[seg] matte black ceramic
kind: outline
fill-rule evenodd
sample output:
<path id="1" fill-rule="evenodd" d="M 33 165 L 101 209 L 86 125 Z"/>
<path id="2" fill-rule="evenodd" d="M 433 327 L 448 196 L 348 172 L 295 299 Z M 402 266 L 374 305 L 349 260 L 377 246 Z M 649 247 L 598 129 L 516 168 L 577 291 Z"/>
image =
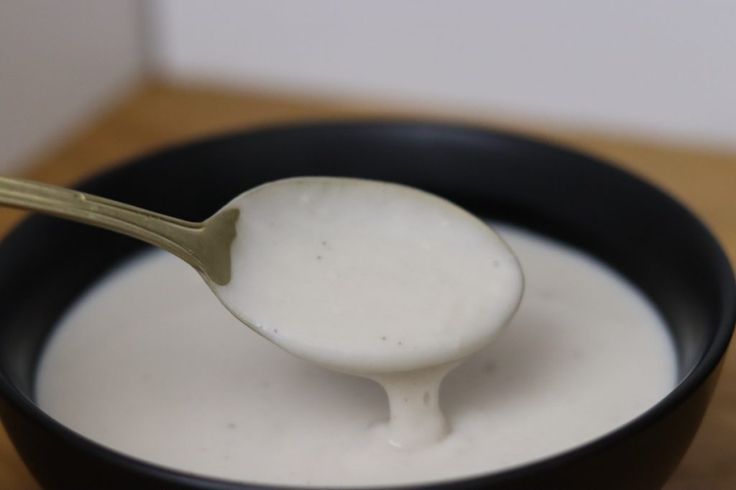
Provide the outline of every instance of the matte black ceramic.
<path id="1" fill-rule="evenodd" d="M 348 123 L 277 128 L 230 135 L 157 153 L 92 179 L 80 187 L 85 190 L 183 218 L 203 219 L 242 191 L 269 180 L 298 175 L 345 175 L 401 182 L 446 196 L 484 217 L 510 221 L 556 237 L 590 251 L 620 270 L 648 294 L 670 324 L 679 359 L 680 384 L 664 401 L 628 425 L 578 449 L 512 470 L 424 488 L 488 488 L 500 490 L 651 490 L 660 488 L 681 458 L 697 428 L 710 397 L 733 326 L 736 296 L 732 271 L 718 244 L 702 224 L 678 203 L 639 179 L 587 156 L 520 138 L 486 131 L 436 125 L 396 123 Z M 47 417 L 34 404 L 34 376 L 40 353 L 57 319 L 81 292 L 122 259 L 142 249 L 142 244 L 112 233 L 44 217 L 32 217 L 15 230 L 0 247 L 0 405 L 2 419 L 24 461 L 45 488 L 82 490 L 147 489 L 240 489 L 256 487 L 214 480 L 172 471 L 117 454 L 79 436 Z"/>

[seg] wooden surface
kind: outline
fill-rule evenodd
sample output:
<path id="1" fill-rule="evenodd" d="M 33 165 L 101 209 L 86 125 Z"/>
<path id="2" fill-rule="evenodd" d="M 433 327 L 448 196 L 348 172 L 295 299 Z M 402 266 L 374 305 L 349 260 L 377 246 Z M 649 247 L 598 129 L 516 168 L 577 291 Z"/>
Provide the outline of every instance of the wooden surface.
<path id="1" fill-rule="evenodd" d="M 486 118 L 449 117 L 431 111 L 320 100 L 310 100 L 151 84 L 147 84 L 122 103 L 79 132 L 66 143 L 34 162 L 25 176 L 53 183 L 66 184 L 137 155 L 170 144 L 229 130 L 297 120 L 392 117 L 429 119 L 476 124 L 518 131 L 575 147 L 604 157 L 655 182 L 687 204 L 706 221 L 719 237 L 733 262 L 736 257 L 736 155 L 713 151 L 666 146 L 602 135 L 563 131 L 519 123 L 500 123 L 490 115 Z M 736 356 L 731 349 L 713 402 L 693 445 L 665 490 L 732 490 L 736 488 Z M 0 431 L 0 490 L 32 490 L 38 488 L 23 466 L 4 433 Z M 0 209 L 0 234 L 21 217 L 22 213 Z"/>

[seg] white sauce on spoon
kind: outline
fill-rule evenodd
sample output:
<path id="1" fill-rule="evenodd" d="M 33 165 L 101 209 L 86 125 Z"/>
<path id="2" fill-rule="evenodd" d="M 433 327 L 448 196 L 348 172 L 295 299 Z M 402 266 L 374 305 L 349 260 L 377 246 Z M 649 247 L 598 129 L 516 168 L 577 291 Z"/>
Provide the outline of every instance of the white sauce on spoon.
<path id="1" fill-rule="evenodd" d="M 144 460 L 193 473 L 239 481 L 297 486 L 377 486 L 439 481 L 487 473 L 524 464 L 583 444 L 619 427 L 647 410 L 670 392 L 676 381 L 675 357 L 665 324 L 644 296 L 610 268 L 575 249 L 525 231 L 498 225 L 497 230 L 513 248 L 525 270 L 526 288 L 522 303 L 507 328 L 491 343 L 446 377 L 439 398 L 453 431 L 436 444 L 413 450 L 398 449 L 386 444 L 386 397 L 373 382 L 327 370 L 291 356 L 245 327 L 224 310 L 194 271 L 177 259 L 162 252 L 152 252 L 125 265 L 98 284 L 69 311 L 44 353 L 37 381 L 37 400 L 42 408 L 61 423 L 99 443 Z"/>
<path id="2" fill-rule="evenodd" d="M 455 205 L 437 196 L 401 185 L 354 179 L 314 177 L 288 179 L 265 184 L 236 198 L 226 208 L 238 207 L 240 213 L 232 255 L 233 278 L 229 284 L 212 288 L 232 312 L 266 338 L 299 357 L 339 371 L 370 377 L 385 387 L 391 408 L 390 441 L 396 446 L 416 446 L 436 441 L 446 434 L 448 428 L 437 402 L 442 377 L 463 359 L 487 345 L 516 310 L 522 295 L 523 279 L 518 261 L 505 243 L 488 225 Z"/>

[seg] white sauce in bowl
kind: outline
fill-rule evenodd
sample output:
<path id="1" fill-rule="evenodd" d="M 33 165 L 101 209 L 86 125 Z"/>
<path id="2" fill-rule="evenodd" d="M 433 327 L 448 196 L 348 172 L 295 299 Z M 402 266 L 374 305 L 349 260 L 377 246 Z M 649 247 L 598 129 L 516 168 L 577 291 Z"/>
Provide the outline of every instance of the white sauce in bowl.
<path id="1" fill-rule="evenodd" d="M 526 274 L 526 291 L 518 311 L 502 334 L 446 377 L 438 397 L 452 431 L 438 443 L 415 449 L 397 448 L 386 443 L 387 402 L 382 389 L 368 380 L 334 372 L 293 357 L 245 327 L 224 310 L 194 271 L 173 257 L 156 251 L 130 262 L 97 285 L 68 312 L 46 350 L 39 373 L 37 391 L 39 405 L 59 422 L 104 445 L 147 461 L 188 472 L 247 482 L 340 487 L 416 483 L 460 478 L 517 466 L 573 448 L 613 430 L 641 414 L 669 393 L 675 382 L 675 358 L 665 324 L 643 295 L 609 268 L 579 251 L 528 232 L 504 226 L 496 228 L 515 251 Z"/>

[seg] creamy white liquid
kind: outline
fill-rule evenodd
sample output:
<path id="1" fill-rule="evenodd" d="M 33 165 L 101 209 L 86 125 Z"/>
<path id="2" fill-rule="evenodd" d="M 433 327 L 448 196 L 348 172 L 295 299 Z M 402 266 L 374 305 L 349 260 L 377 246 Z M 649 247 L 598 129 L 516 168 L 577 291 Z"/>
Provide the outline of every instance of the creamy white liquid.
<path id="1" fill-rule="evenodd" d="M 460 359 L 480 349 L 491 340 L 514 312 L 521 297 L 523 278 L 517 261 L 510 249 L 489 226 L 454 204 L 431 194 L 400 185 L 355 179 L 321 177 L 284 179 L 255 188 L 226 206 L 240 208 L 236 239 L 232 247 L 232 280 L 225 286 L 215 286 L 217 293 L 236 316 L 282 347 L 303 358 L 337 370 L 363 374 L 395 373 L 446 364 Z"/>
<path id="2" fill-rule="evenodd" d="M 453 431 L 437 444 L 414 450 L 396 448 L 386 443 L 387 402 L 384 392 L 372 381 L 330 371 L 293 357 L 246 328 L 226 312 L 196 274 L 180 261 L 163 253 L 150 253 L 126 266 L 89 292 L 67 315 L 45 353 L 38 379 L 38 400 L 42 408 L 65 425 L 105 445 L 149 461 L 195 473 L 242 481 L 320 486 L 373 485 L 431 481 L 467 476 L 523 464 L 576 446 L 611 431 L 642 413 L 668 393 L 675 384 L 675 362 L 670 341 L 660 317 L 641 295 L 609 269 L 577 251 L 519 230 L 503 227 L 498 230 L 518 255 L 526 275 L 526 290 L 521 306 L 509 325 L 496 340 L 447 376 L 439 397 Z"/>
<path id="3" fill-rule="evenodd" d="M 388 396 L 391 413 L 388 440 L 398 447 L 416 447 L 437 441 L 449 431 L 437 401 L 442 378 L 463 359 L 481 349 L 493 339 L 515 311 L 522 296 L 523 278 L 518 262 L 506 244 L 487 224 L 450 202 L 420 190 L 390 183 L 333 177 L 300 177 L 271 182 L 240 195 L 225 208 L 239 208 L 236 237 L 232 247 L 232 280 L 226 285 L 212 288 L 232 312 L 266 338 L 299 357 L 339 371 L 368 377 L 382 384 Z"/>

